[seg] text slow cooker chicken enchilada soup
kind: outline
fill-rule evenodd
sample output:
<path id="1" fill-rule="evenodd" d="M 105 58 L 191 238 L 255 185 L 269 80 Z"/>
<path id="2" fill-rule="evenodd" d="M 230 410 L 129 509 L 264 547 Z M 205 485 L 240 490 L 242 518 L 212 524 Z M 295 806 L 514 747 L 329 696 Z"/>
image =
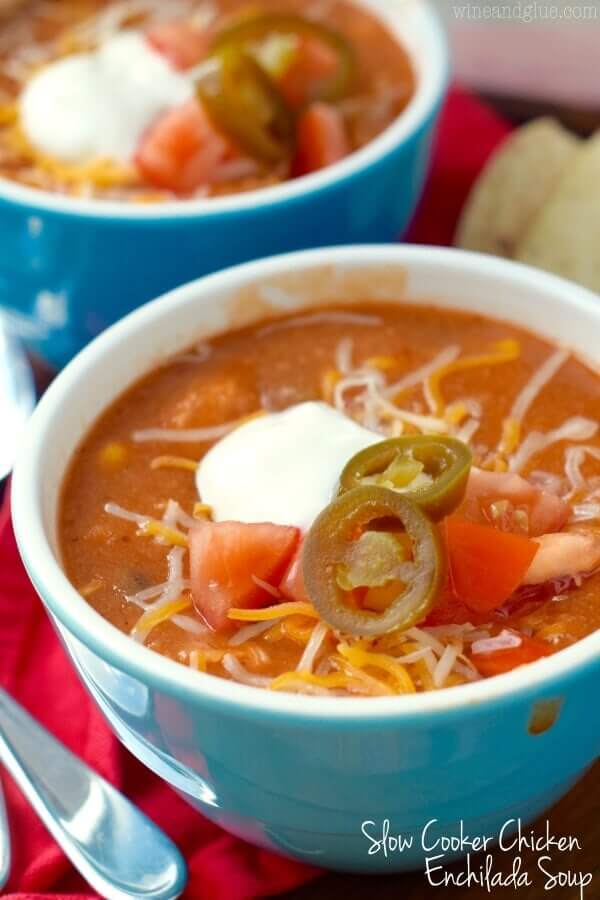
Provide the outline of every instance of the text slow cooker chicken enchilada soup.
<path id="1" fill-rule="evenodd" d="M 459 685 L 502 673 L 560 651 L 600 627 L 600 397 L 597 374 L 568 352 L 513 326 L 485 317 L 436 307 L 371 303 L 281 318 L 220 336 L 166 362 L 130 389 L 107 410 L 77 450 L 65 480 L 60 515 L 62 555 L 67 575 L 86 600 L 115 626 L 156 651 L 195 669 L 266 689 L 354 697 L 403 694 Z"/>
<path id="2" fill-rule="evenodd" d="M 328 167 L 373 140 L 401 114 L 414 94 L 415 78 L 409 55 L 382 21 L 349 0 L 262 0 L 258 3 L 236 0 L 30 0 L 11 18 L 0 22 L 0 176 L 38 188 L 69 195 L 145 203 L 229 194 L 272 185 Z"/>

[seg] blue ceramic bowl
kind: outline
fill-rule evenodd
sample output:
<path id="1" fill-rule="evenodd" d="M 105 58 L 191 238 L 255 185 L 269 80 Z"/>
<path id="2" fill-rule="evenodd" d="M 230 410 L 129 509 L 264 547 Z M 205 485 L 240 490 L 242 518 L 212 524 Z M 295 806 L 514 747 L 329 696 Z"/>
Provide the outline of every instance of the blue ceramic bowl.
<path id="1" fill-rule="evenodd" d="M 388 0 L 358 0 L 385 21 L 410 51 L 417 71 L 417 89 L 411 103 L 395 123 L 375 141 L 342 162 L 319 173 L 286 184 L 236 196 L 147 207 L 63 197 L 24 187 L 0 178 L 0 302 L 17 334 L 53 367 L 61 367 L 94 336 L 127 313 L 161 293 L 187 281 L 234 264 L 285 251 L 335 244 L 391 241 L 404 231 L 415 209 L 423 187 L 436 119 L 445 89 L 447 64 L 445 40 L 435 12 L 426 0 L 393 3 Z"/>
<path id="2" fill-rule="evenodd" d="M 263 691 L 188 670 L 132 641 L 99 616 L 75 591 L 61 569 L 56 532 L 57 506 L 65 470 L 75 447 L 99 414 L 129 385 L 165 357 L 200 339 L 281 311 L 313 308 L 326 300 L 350 303 L 370 298 L 431 303 L 495 315 L 565 343 L 598 365 L 600 313 L 597 297 L 552 276 L 489 257 L 433 248 L 391 246 L 338 248 L 284 256 L 232 269 L 186 286 L 138 310 L 94 341 L 55 380 L 34 414 L 13 481 L 13 514 L 18 543 L 28 572 L 86 686 L 124 744 L 151 769 L 182 792 L 207 817 L 249 841 L 331 868 L 375 872 L 420 867 L 436 837 L 458 833 L 461 819 L 469 835 L 497 834 L 505 822 L 532 820 L 568 790 L 597 756 L 600 745 L 600 709 L 593 699 L 600 689 L 600 631 L 557 655 L 494 679 L 430 694 L 360 700 L 298 696 Z M 402 852 L 369 852 L 387 820 L 414 843 Z M 545 703 L 558 715 L 543 734 L 531 733 L 531 717 Z M 428 830 L 423 849 L 421 832 L 432 819 L 438 822 Z"/>

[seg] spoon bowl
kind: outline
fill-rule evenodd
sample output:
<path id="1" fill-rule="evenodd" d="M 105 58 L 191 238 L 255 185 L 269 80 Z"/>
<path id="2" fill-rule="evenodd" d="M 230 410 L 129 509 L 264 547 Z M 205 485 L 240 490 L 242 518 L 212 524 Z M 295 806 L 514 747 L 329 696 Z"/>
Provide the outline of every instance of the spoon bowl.
<path id="1" fill-rule="evenodd" d="M 10 874 L 11 864 L 11 850 L 10 835 L 6 813 L 6 810 L 1 785 L 0 788 L 0 891 L 2 891 L 8 880 Z"/>
<path id="2" fill-rule="evenodd" d="M 49 831 L 87 882 L 107 900 L 174 900 L 183 890 L 187 877 L 185 862 L 169 838 L 111 785 L 77 758 L 30 717 L 7 693 L 0 689 L 0 758 Z M 2 852 L 0 848 L 0 886 L 2 879 Z"/>
<path id="3" fill-rule="evenodd" d="M 2 437 L 0 444 L 0 481 L 7 477 L 13 467 L 19 448 L 25 426 L 35 406 L 36 400 L 35 386 L 31 367 L 22 344 L 0 319 L 0 420 L 3 424 Z"/>

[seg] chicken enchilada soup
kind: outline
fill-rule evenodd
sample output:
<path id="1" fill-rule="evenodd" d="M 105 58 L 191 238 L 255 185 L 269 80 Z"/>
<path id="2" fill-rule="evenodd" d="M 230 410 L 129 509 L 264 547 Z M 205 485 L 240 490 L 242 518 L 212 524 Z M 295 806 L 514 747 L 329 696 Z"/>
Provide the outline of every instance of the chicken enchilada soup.
<path id="1" fill-rule="evenodd" d="M 413 96 L 415 81 L 410 57 L 382 21 L 349 0 L 259 0 L 174 0 L 30 0 L 9 21 L 0 22 L 0 175 L 40 189 L 80 196 L 147 202 L 227 194 L 268 186 L 330 166 L 371 141 L 399 116 Z"/>
<path id="2" fill-rule="evenodd" d="M 60 523 L 63 564 L 72 583 L 100 614 L 139 642 L 193 669 L 271 690 L 358 697 L 399 694 L 450 687 L 500 674 L 556 653 L 600 627 L 600 394 L 597 374 L 568 352 L 515 327 L 480 316 L 431 306 L 373 304 L 333 307 L 278 319 L 219 336 L 169 360 L 131 388 L 107 410 L 76 451 L 63 488 Z"/>

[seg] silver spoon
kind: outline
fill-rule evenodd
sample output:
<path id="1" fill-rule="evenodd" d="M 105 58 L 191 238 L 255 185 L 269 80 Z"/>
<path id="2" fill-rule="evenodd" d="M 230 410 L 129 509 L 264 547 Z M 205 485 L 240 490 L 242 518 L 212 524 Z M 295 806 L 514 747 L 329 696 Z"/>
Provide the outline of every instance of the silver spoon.
<path id="1" fill-rule="evenodd" d="M 0 788 L 0 893 L 8 881 L 11 865 L 11 851 L 10 836 L 6 814 L 5 804 L 1 787 Z"/>
<path id="2" fill-rule="evenodd" d="M 34 380 L 30 364 L 21 343 L 11 332 L 1 317 L 0 319 L 0 419 L 3 423 L 2 441 L 0 441 L 0 484 L 10 473 L 17 454 L 24 427 L 35 405 L 36 399 Z M 11 844 L 2 789 L 0 784 L 0 892 L 9 878 L 11 862 Z M 2 11 L 2 0 L 0 0 L 0 15 Z"/>
<path id="3" fill-rule="evenodd" d="M 103 897 L 112 900 L 169 900 L 180 896 L 187 879 L 186 866 L 181 854 L 167 836 L 120 793 L 67 749 L 38 724 L 0 688 L 0 759 L 51 834 L 87 882 Z"/>
<path id="4" fill-rule="evenodd" d="M 30 364 L 21 343 L 9 330 L 4 321 L 0 317 L 0 419 L 2 423 L 2 440 L 0 444 L 0 479 L 4 479 L 11 471 L 18 451 L 24 428 L 35 405 L 36 397 L 34 381 Z"/>

